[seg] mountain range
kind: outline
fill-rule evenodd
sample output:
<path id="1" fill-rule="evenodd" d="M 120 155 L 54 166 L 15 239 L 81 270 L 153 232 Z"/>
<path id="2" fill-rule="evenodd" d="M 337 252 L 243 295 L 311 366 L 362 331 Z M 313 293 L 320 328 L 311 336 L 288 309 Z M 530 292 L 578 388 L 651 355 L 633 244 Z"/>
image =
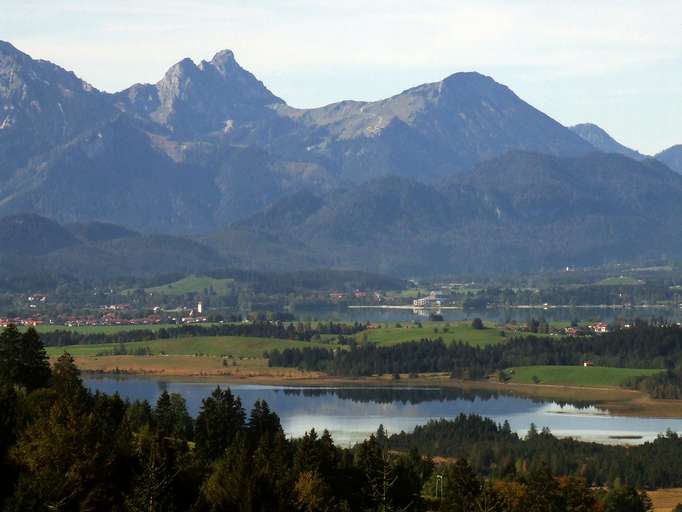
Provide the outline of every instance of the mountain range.
<path id="1" fill-rule="evenodd" d="M 101 92 L 55 64 L 31 58 L 8 43 L 0 42 L 0 218 L 0 259 L 8 270 L 27 265 L 51 271 L 109 275 L 237 266 L 243 268 L 290 269 L 327 267 L 354 268 L 401 274 L 508 271 L 629 259 L 676 257 L 682 247 L 682 236 L 673 219 L 681 215 L 682 175 L 681 145 L 649 158 L 618 143 L 596 125 L 585 124 L 567 128 L 520 99 L 510 89 L 479 73 L 456 73 L 439 82 L 421 85 L 376 102 L 344 101 L 318 108 L 300 109 L 289 106 L 236 61 L 232 51 L 220 51 L 209 61 L 180 60 L 155 84 L 136 84 L 116 94 Z"/>

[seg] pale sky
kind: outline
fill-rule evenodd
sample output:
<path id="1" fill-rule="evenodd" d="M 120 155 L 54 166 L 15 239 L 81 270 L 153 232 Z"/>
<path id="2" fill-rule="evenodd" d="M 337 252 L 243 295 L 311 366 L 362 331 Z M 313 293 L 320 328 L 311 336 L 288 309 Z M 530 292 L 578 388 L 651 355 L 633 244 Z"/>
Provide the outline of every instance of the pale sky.
<path id="1" fill-rule="evenodd" d="M 0 0 L 0 36 L 35 58 L 50 60 L 70 70 L 99 89 L 114 92 L 137 82 L 157 82 L 169 66 L 187 56 L 198 62 L 223 49 L 233 49 L 239 63 L 262 80 L 271 91 L 295 107 L 319 106 L 344 99 L 376 100 L 418 84 L 437 81 L 457 71 L 479 71 L 510 87 L 522 98 L 565 125 L 594 121 L 622 143 L 649 154 L 682 142 L 682 0 L 565 0 L 392 1 L 250 0 Z"/>

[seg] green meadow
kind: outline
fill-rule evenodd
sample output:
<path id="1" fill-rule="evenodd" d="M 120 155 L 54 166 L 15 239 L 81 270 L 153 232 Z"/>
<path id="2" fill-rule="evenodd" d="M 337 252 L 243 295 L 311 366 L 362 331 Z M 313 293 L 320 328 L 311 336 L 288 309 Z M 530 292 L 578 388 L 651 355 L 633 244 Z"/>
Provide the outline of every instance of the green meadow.
<path id="1" fill-rule="evenodd" d="M 423 338 L 434 339 L 440 337 L 446 342 L 459 341 L 473 345 L 482 346 L 499 343 L 505 341 L 506 337 L 502 335 L 499 329 L 488 327 L 479 330 L 472 328 L 469 322 L 422 322 L 422 327 L 409 323 L 402 324 L 402 328 L 394 325 L 384 324 L 381 328 L 366 330 L 355 335 L 356 340 L 360 342 L 365 341 L 387 346 L 409 341 L 417 341 Z M 512 335 L 507 332 L 507 336 Z"/>
<path id="2" fill-rule="evenodd" d="M 599 367 L 567 366 L 558 365 L 554 366 L 530 366 L 510 368 L 507 373 L 511 378 L 509 382 L 529 384 L 536 383 L 535 376 L 540 384 L 582 386 L 596 387 L 601 386 L 619 386 L 629 378 L 652 375 L 661 371 L 656 369 L 642 369 Z"/>
<path id="3" fill-rule="evenodd" d="M 176 296 L 191 293 L 203 294 L 206 290 L 219 295 L 224 295 L 231 291 L 234 284 L 234 280 L 229 278 L 224 279 L 214 278 L 206 276 L 191 275 L 176 281 L 158 286 L 147 288 L 143 291 L 156 295 Z M 126 293 L 130 293 L 134 290 L 126 290 Z"/>

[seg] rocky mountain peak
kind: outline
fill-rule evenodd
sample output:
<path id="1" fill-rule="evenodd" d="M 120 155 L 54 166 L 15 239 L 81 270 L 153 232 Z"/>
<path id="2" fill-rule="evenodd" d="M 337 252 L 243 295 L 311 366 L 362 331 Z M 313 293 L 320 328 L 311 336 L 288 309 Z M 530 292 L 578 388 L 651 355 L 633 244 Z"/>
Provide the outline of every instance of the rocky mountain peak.
<path id="1" fill-rule="evenodd" d="M 20 55 L 27 56 L 20 51 L 10 43 L 5 41 L 0 40 L 0 55 Z"/>
<path id="2" fill-rule="evenodd" d="M 238 70 L 244 71 L 243 70 L 236 61 L 234 54 L 231 50 L 226 49 L 216 53 L 210 62 L 213 66 L 224 74 L 226 74 L 231 71 Z"/>
<path id="3" fill-rule="evenodd" d="M 190 58 L 185 58 L 180 61 L 169 68 L 162 79 L 157 85 L 163 87 L 164 84 L 176 82 L 186 79 L 197 73 L 200 70 Z"/>

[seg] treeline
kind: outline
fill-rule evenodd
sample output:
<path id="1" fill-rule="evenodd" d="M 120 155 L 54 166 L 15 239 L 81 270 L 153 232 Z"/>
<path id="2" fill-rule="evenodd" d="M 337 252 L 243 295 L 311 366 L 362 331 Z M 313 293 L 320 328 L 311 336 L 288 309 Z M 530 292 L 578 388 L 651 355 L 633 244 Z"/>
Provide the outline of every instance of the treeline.
<path id="1" fill-rule="evenodd" d="M 678 369 L 661 372 L 651 376 L 644 376 L 628 379 L 624 384 L 625 387 L 642 391 L 648 394 L 653 398 L 658 399 L 682 399 L 682 369 Z"/>
<path id="2" fill-rule="evenodd" d="M 236 336 L 288 339 L 303 341 L 310 341 L 324 335 L 351 336 L 366 329 L 366 325 L 356 322 L 352 324 L 328 322 L 322 322 L 314 325 L 310 323 L 290 323 L 266 321 L 258 321 L 246 323 L 230 323 L 203 325 L 193 324 L 157 329 L 136 329 L 112 333 L 82 333 L 72 330 L 58 330 L 42 333 L 41 338 L 46 346 L 59 346 L 130 342 L 137 341 L 148 341 L 158 339 L 172 339 L 184 337 Z"/>
<path id="3" fill-rule="evenodd" d="M 105 350 L 99 351 L 96 354 L 97 357 L 113 356 L 123 356 L 127 355 L 138 356 L 149 356 L 153 355 L 151 350 L 148 346 L 132 348 L 128 348 L 124 343 L 118 343 L 120 344 L 109 350 Z"/>
<path id="4" fill-rule="evenodd" d="M 625 483 L 639 488 L 678 487 L 682 484 L 682 439 L 676 433 L 670 432 L 642 445 L 627 447 L 556 438 L 546 429 L 538 431 L 533 425 L 524 439 L 512 432 L 507 422 L 502 425 L 496 424 L 493 420 L 475 415 L 462 415 L 452 420 L 433 420 L 422 426 L 417 426 L 413 432 L 394 434 L 387 438 L 387 446 L 391 449 L 405 451 L 418 447 L 425 455 L 467 459 L 475 471 L 491 479 L 515 479 L 520 475 L 539 470 L 547 466 L 553 473 L 582 478 L 591 486 L 612 486 Z"/>
<path id="5" fill-rule="evenodd" d="M 388 346 L 377 346 L 369 343 L 353 346 L 348 350 L 331 350 L 323 348 L 286 349 L 282 351 L 272 351 L 269 355 L 270 366 L 299 367 L 309 370 L 325 371 L 335 375 L 360 376 L 387 374 L 438 372 L 449 372 L 453 377 L 480 378 L 496 371 L 515 366 L 540 365 L 576 365 L 588 359 L 596 366 L 669 369 L 682 366 L 682 328 L 676 325 L 653 325 L 645 323 L 639 323 L 631 328 L 619 330 L 601 335 L 572 338 L 556 337 L 516 337 L 507 342 L 483 347 L 472 346 L 461 342 L 446 343 L 441 339 L 425 339 Z"/>
<path id="6" fill-rule="evenodd" d="M 537 289 L 519 288 L 490 287 L 475 293 L 470 294 L 463 302 L 464 306 L 474 309 L 479 309 L 487 304 L 493 304 L 505 306 L 522 305 L 542 305 L 546 303 L 566 305 L 602 305 L 652 304 L 662 301 L 673 301 L 680 292 L 672 289 L 668 283 L 643 283 L 632 285 L 607 285 L 555 286 Z"/>
<path id="7" fill-rule="evenodd" d="M 575 511 L 638 512 L 650 509 L 648 497 L 629 486 L 619 486 L 609 491 L 592 489 L 584 478 L 554 477 L 546 465 L 494 481 L 485 479 L 464 459 L 436 467 L 431 459 L 410 448 L 407 454 L 395 454 L 384 434 L 373 436 L 349 450 L 336 446 L 328 432 L 318 435 L 313 429 L 297 440 L 285 437 L 278 415 L 263 401 L 256 401 L 248 416 L 239 398 L 228 389 L 217 388 L 204 400 L 196 420 L 189 415 L 182 395 L 163 392 L 154 406 L 144 401 L 130 403 L 116 396 L 88 392 L 70 355 L 62 355 L 51 370 L 38 335 L 33 329 L 23 334 L 9 327 L 0 334 L 0 472 L 0 509 L 8 512 L 70 510 L 95 511 L 300 512 L 401 511 L 410 512 L 484 510 L 502 512 L 562 512 Z"/>

